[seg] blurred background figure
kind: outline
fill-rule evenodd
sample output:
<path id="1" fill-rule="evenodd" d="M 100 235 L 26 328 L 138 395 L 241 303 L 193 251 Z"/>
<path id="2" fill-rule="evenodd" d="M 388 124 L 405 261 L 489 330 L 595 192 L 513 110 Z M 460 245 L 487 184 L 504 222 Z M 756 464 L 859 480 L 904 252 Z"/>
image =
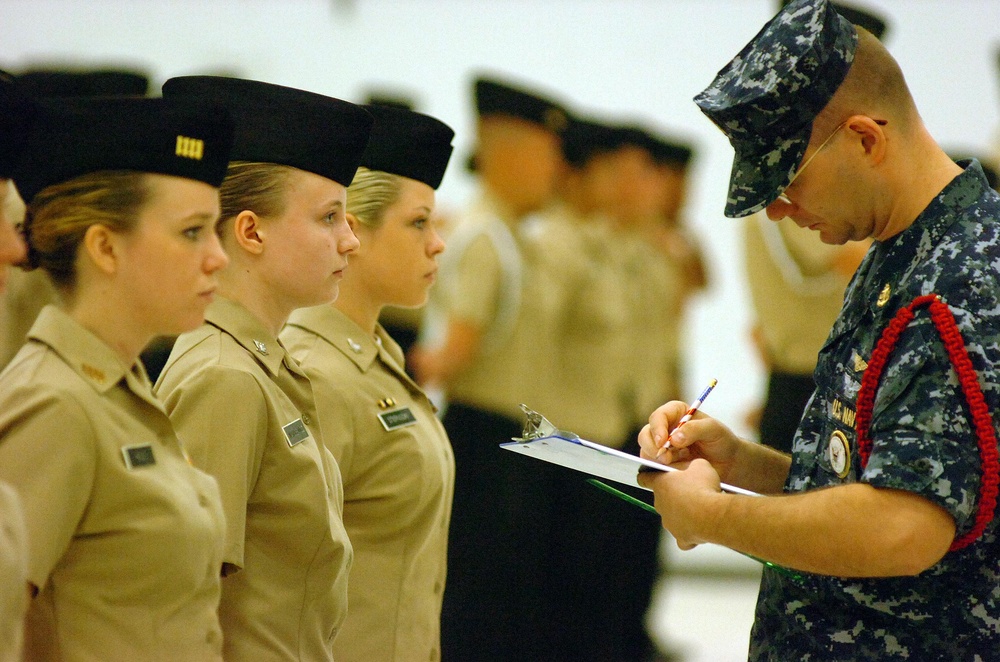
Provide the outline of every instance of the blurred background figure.
<path id="1" fill-rule="evenodd" d="M 745 258 L 747 277 L 755 318 L 751 331 L 753 342 L 767 371 L 767 384 L 763 407 L 750 413 L 750 421 L 757 429 L 760 442 L 787 453 L 791 452 L 792 440 L 808 401 L 815 389 L 813 374 L 818 354 L 841 308 L 846 287 L 868 249 L 870 241 L 834 245 L 824 244 L 817 233 L 803 231 L 789 217 L 774 223 L 762 211 L 744 221 Z M 860 8 L 834 3 L 834 7 L 847 19 L 883 40 L 887 29 L 886 18 Z M 782 0 L 779 9 L 788 3 Z"/>
<path id="2" fill-rule="evenodd" d="M 505 81 L 480 76 L 473 86 L 478 118 L 474 159 L 479 188 L 474 202 L 458 216 L 442 258 L 438 285 L 432 292 L 423 343 L 410 354 L 419 383 L 442 388 L 448 401 L 443 421 L 455 453 L 456 475 L 448 560 L 449 575 L 442 615 L 442 657 L 447 660 L 550 660 L 552 642 L 547 624 L 554 597 L 539 579 L 550 564 L 549 514 L 552 488 L 548 468 L 497 447 L 522 433 L 523 419 L 518 404 L 536 402 L 551 356 L 546 351 L 553 346 L 551 313 L 557 306 L 553 275 L 543 270 L 522 237 L 522 223 L 550 201 L 562 166 L 561 137 L 569 121 L 562 105 L 542 94 Z"/>
<path id="3" fill-rule="evenodd" d="M 38 99 L 54 99 L 102 96 L 146 96 L 149 84 L 148 77 L 140 71 L 120 69 L 81 70 L 36 68 L 24 71 L 15 77 L 24 93 Z M 44 306 L 58 301 L 58 295 L 47 275 L 41 269 L 28 272 L 16 270 L 11 273 L 7 290 L 0 300 L 0 369 L 9 362 L 25 342 L 27 332 Z M 24 203 L 17 194 L 12 194 L 7 201 L 15 215 L 23 217 Z"/>

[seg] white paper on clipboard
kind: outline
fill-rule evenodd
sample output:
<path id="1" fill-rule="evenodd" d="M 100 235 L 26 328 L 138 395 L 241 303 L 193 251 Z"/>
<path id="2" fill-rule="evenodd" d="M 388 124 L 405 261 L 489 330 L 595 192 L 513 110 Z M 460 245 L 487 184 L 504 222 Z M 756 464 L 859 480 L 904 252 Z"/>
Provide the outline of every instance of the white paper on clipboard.
<path id="1" fill-rule="evenodd" d="M 588 474 L 630 486 L 644 488 L 638 484 L 637 477 L 640 467 L 661 471 L 675 471 L 679 469 L 652 461 L 570 435 L 564 436 L 555 434 L 534 439 L 508 442 L 500 444 L 501 448 Z M 727 492 L 757 497 L 757 493 L 723 483 L 721 488 Z"/>

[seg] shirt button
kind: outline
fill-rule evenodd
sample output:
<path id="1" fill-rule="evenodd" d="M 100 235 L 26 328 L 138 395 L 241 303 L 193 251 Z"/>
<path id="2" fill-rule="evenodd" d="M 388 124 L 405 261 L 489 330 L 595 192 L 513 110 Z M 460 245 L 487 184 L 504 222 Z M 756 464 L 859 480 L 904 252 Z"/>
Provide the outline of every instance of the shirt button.
<path id="1" fill-rule="evenodd" d="M 203 494 L 199 494 L 198 497 L 198 501 L 200 506 L 204 508 L 208 506 L 208 500 Z"/>
<path id="2" fill-rule="evenodd" d="M 309 415 L 307 414 L 303 414 L 301 421 L 306 425 L 310 425 L 311 423 L 311 419 Z"/>
<path id="3" fill-rule="evenodd" d="M 439 581 L 435 583 L 434 590 L 435 593 L 440 593 L 442 590 L 442 583 Z"/>

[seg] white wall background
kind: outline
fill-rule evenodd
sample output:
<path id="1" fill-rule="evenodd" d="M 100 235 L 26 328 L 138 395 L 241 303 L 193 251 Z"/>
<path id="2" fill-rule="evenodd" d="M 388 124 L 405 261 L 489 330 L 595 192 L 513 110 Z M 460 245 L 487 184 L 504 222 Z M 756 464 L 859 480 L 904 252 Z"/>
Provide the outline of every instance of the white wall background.
<path id="1" fill-rule="evenodd" d="M 469 181 L 461 167 L 471 139 L 470 81 L 475 70 L 491 69 L 533 82 L 581 108 L 640 117 L 696 142 L 701 152 L 694 171 L 688 217 L 707 250 L 713 272 L 713 289 L 696 303 L 688 321 L 689 393 L 714 376 L 721 381 L 706 410 L 745 433 L 741 418 L 760 396 L 763 377 L 746 338 L 750 314 L 743 280 L 739 222 L 721 217 L 732 152 L 725 139 L 690 101 L 775 12 L 774 0 L 4 0 L 0 4 L 0 68 L 18 70 L 33 64 L 133 64 L 149 72 L 157 85 L 172 75 L 223 71 L 358 101 L 373 87 L 397 88 L 416 97 L 420 109 L 441 118 L 457 129 L 457 157 L 438 194 L 443 206 L 458 207 L 469 193 Z M 850 0 L 889 15 L 892 25 L 886 43 L 900 62 L 931 131 L 945 147 L 993 154 L 1000 118 L 997 52 L 1000 45 L 1000 0 Z"/>

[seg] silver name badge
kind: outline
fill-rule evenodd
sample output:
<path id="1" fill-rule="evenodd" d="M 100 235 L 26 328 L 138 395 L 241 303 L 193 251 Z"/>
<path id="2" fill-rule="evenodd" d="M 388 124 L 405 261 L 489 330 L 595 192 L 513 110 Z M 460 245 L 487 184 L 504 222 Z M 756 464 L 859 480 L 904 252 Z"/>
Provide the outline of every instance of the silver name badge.
<path id="1" fill-rule="evenodd" d="M 155 465 L 155 458 L 151 444 L 140 444 L 138 445 L 126 446 L 121 449 L 125 463 L 128 469 L 132 470 L 143 467 Z"/>
<path id="2" fill-rule="evenodd" d="M 293 421 L 282 427 L 283 432 L 290 447 L 293 447 L 309 438 L 309 432 L 301 418 Z"/>
<path id="3" fill-rule="evenodd" d="M 390 431 L 412 425 L 417 422 L 415 416 L 408 407 L 378 414 L 379 419 L 386 431 Z"/>

